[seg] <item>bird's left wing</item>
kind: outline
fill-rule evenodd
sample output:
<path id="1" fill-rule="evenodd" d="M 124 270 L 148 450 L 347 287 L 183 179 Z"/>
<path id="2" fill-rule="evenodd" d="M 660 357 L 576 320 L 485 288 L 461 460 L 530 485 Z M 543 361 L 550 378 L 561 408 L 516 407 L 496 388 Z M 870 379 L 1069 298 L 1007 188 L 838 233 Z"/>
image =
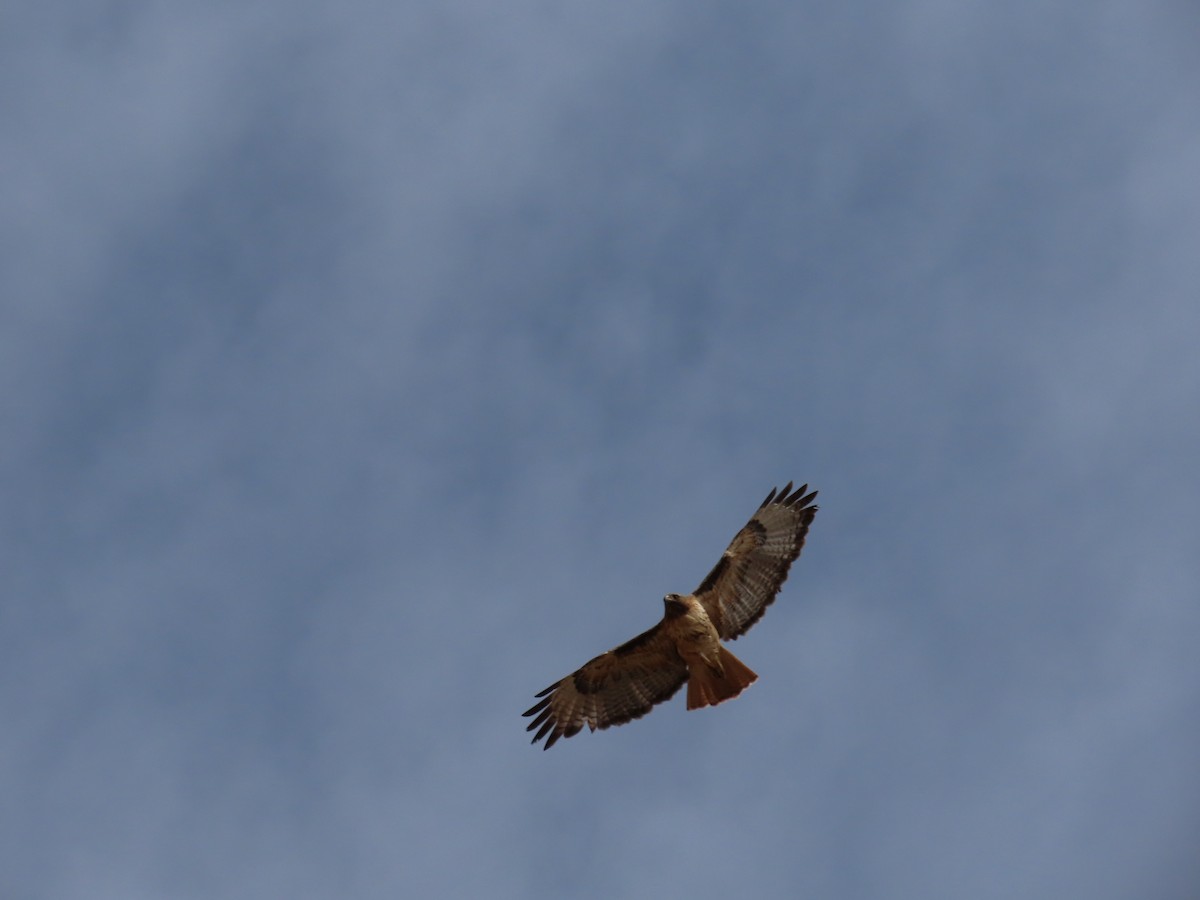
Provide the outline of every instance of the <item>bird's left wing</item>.
<path id="1" fill-rule="evenodd" d="M 787 577 L 790 566 L 799 555 L 818 507 L 812 503 L 818 492 L 807 493 L 807 483 L 794 491 L 790 482 L 780 491 L 772 490 L 746 525 L 737 534 L 716 565 L 695 591 L 695 596 L 702 605 L 723 640 L 735 639 L 746 632 L 763 614 L 766 608 L 774 599 Z"/>
<path id="2" fill-rule="evenodd" d="M 570 737 L 578 733 L 585 724 L 593 731 L 624 723 L 643 716 L 655 705 L 672 697 L 688 678 L 687 666 L 663 631 L 661 623 L 653 628 L 590 661 L 578 670 L 537 694 L 542 699 L 522 715 L 535 717 L 527 727 L 527 731 L 537 730 L 532 742 L 547 738 L 543 749 L 548 749 L 561 737 Z"/>

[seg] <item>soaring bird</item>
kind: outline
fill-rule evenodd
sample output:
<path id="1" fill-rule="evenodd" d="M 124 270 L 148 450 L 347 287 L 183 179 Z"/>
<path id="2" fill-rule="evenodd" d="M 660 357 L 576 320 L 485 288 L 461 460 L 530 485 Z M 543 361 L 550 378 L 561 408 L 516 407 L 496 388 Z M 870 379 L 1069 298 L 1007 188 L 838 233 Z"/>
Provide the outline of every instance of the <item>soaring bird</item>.
<path id="1" fill-rule="evenodd" d="M 786 580 L 792 562 L 799 556 L 818 507 L 812 503 L 818 492 L 809 493 L 807 484 L 793 491 L 791 481 L 781 490 L 772 489 L 693 594 L 666 594 L 663 619 L 652 628 L 597 657 L 534 696 L 542 698 L 522 715 L 533 718 L 526 731 L 537 729 L 533 743 L 545 738 L 544 750 L 581 731 L 585 723 L 592 732 L 640 718 L 655 705 L 670 699 L 686 681 L 688 710 L 717 704 L 737 696 L 758 677 L 720 642 L 739 638 L 761 617 Z"/>

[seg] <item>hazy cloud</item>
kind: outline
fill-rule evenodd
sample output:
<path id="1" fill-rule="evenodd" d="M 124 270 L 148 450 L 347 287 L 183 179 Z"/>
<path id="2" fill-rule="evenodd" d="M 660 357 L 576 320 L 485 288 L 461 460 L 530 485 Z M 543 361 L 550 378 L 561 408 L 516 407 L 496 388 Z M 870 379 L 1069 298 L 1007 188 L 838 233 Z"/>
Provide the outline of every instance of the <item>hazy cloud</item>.
<path id="1" fill-rule="evenodd" d="M 0 487 L 0 716 L 0 893 L 14 898 L 495 896 L 1188 897 L 1195 891 L 1200 703 L 1194 463 L 1198 450 L 1200 192 L 1195 15 L 1181 5 L 912 3 L 827 7 L 759 3 L 729 11 L 667 2 L 594 8 L 515 4 L 284 6 L 264 2 L 189 10 L 169 4 L 40 5 L 14 11 L 0 61 L 6 203 L 0 219 Z M 792 477 L 821 489 L 822 512 L 783 596 L 738 652 L 764 677 L 743 699 L 704 716 L 671 704 L 634 725 L 538 751 L 527 746 L 519 715 L 539 688 L 656 620 L 660 595 L 693 586 L 768 488 Z"/>

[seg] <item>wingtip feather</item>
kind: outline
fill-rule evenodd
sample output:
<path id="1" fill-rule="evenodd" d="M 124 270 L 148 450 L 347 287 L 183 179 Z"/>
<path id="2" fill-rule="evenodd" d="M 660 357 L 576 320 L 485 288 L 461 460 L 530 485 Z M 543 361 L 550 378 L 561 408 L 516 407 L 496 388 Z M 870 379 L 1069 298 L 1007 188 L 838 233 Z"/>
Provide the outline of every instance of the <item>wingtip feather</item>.
<path id="1" fill-rule="evenodd" d="M 550 702 L 551 698 L 550 697 L 546 697 L 521 714 L 525 717 L 531 716 L 545 709 Z"/>

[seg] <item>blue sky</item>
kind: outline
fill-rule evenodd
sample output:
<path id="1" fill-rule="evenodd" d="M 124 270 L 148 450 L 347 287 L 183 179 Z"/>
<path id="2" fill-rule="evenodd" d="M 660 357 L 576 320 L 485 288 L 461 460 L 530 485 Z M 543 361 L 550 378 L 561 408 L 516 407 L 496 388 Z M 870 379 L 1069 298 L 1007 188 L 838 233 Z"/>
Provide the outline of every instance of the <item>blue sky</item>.
<path id="1" fill-rule="evenodd" d="M 618 4 L 257 3 L 17 4 L 0 52 L 0 150 L 6 201 L 0 209 L 0 534 L 0 894 L 9 899 L 506 897 L 1186 898 L 1200 882 L 1200 577 L 1196 461 L 1200 453 L 1200 106 L 1199 17 L 1187 3 Z M 680 698 L 629 726 L 533 749 L 519 714 L 542 687 L 658 620 L 663 593 L 693 589 L 768 489 L 792 478 L 820 489 L 822 510 L 782 596 L 736 649 L 761 680 L 736 702 L 688 715 Z"/>

